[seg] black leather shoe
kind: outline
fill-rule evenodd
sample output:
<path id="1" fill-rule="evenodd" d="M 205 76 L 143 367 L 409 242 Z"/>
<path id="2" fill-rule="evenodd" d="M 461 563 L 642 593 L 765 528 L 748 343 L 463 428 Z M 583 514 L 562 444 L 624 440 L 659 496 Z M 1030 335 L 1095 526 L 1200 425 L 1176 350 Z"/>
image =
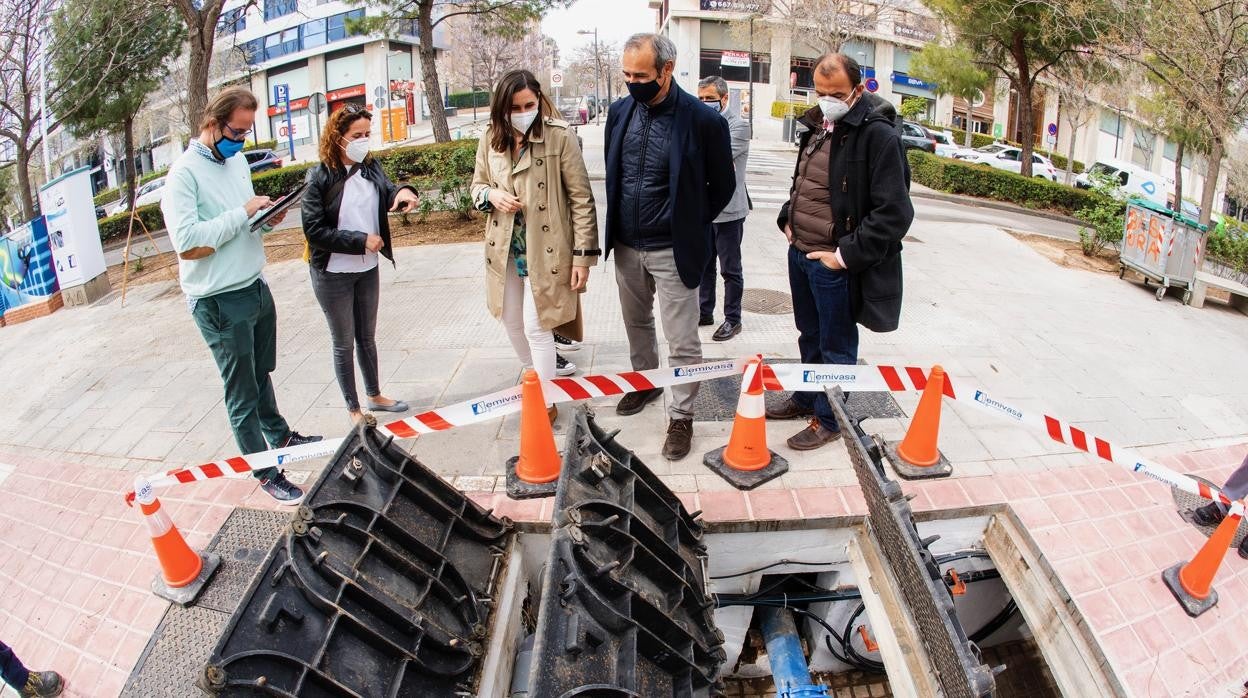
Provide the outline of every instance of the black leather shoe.
<path id="1" fill-rule="evenodd" d="M 692 418 L 672 419 L 669 424 L 667 435 L 662 451 L 662 455 L 669 460 L 680 460 L 686 457 L 691 450 L 692 432 Z"/>
<path id="2" fill-rule="evenodd" d="M 624 396 L 616 406 L 616 413 L 622 416 L 628 416 L 636 414 L 640 412 L 644 409 L 645 405 L 661 396 L 663 391 L 660 387 L 655 389 L 645 390 L 630 393 Z"/>
<path id="3" fill-rule="evenodd" d="M 813 408 L 807 408 L 800 405 L 790 398 L 776 408 L 767 407 L 765 413 L 766 419 L 787 420 L 810 417 L 814 413 Z"/>
<path id="4" fill-rule="evenodd" d="M 727 341 L 741 332 L 742 328 L 742 324 L 729 321 L 725 321 L 715 332 L 711 338 L 715 341 Z"/>
<path id="5" fill-rule="evenodd" d="M 1216 502 L 1211 502 L 1192 511 L 1192 521 L 1196 524 L 1202 526 L 1217 526 L 1224 520 L 1225 516 Z"/>
<path id="6" fill-rule="evenodd" d="M 710 326 L 714 324 L 714 320 L 713 316 L 709 315 L 703 315 L 699 317 L 698 326 Z"/>

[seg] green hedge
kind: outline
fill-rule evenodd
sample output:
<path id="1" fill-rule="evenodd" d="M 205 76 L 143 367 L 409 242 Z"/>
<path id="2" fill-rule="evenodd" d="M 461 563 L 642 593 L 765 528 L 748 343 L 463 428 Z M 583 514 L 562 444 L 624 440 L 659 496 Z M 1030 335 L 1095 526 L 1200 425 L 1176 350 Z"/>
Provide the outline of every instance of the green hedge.
<path id="1" fill-rule="evenodd" d="M 256 195 L 276 198 L 291 191 L 304 181 L 307 171 L 317 163 L 312 161 L 270 170 L 252 176 L 253 187 Z"/>
<path id="2" fill-rule="evenodd" d="M 1206 255 L 1240 272 L 1248 272 L 1248 229 L 1240 222 L 1227 216 L 1224 230 L 1213 229 L 1209 232 Z"/>
<path id="3" fill-rule="evenodd" d="M 103 190 L 93 198 L 95 206 L 101 206 L 118 201 L 121 197 L 121 189 L 116 187 Z M 164 176 L 168 172 L 167 168 L 143 175 L 140 177 L 136 185 L 136 189 L 141 186 L 157 178 Z"/>
<path id="4" fill-rule="evenodd" d="M 248 145 L 244 148 L 244 152 L 254 150 L 263 150 L 261 149 L 274 150 L 277 148 L 277 140 L 267 140 Z"/>
<path id="5" fill-rule="evenodd" d="M 116 239 L 124 239 L 129 227 L 130 212 L 127 211 L 101 219 L 97 222 L 101 241 L 106 242 Z M 138 209 L 138 215 L 151 232 L 164 229 L 165 225 L 159 204 L 144 205 Z M 135 236 L 141 236 L 141 230 L 136 225 Z"/>
<path id="6" fill-rule="evenodd" d="M 489 106 L 491 98 L 491 93 L 487 91 L 477 91 L 471 92 L 453 93 L 449 95 L 449 106 L 457 108 L 465 108 L 472 109 L 475 96 L 476 107 L 485 107 Z"/>
<path id="7" fill-rule="evenodd" d="M 803 102 L 776 101 L 772 103 L 771 112 L 771 116 L 775 118 L 782 118 L 789 115 L 799 117 L 814 105 L 807 104 Z"/>
<path id="8" fill-rule="evenodd" d="M 1008 202 L 1035 209 L 1052 209 L 1071 215 L 1094 202 L 1089 192 L 1035 177 L 1029 178 L 983 165 L 965 164 L 912 149 L 907 154 L 911 165 L 913 181 L 940 191 Z"/>

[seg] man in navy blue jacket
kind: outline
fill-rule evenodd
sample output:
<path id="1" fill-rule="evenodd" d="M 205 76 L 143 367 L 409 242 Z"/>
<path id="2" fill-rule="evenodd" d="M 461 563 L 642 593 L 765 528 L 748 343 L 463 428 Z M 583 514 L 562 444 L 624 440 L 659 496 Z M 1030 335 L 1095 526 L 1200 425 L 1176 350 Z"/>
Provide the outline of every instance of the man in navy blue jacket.
<path id="1" fill-rule="evenodd" d="M 625 43 L 621 64 L 630 95 L 610 106 L 605 132 L 607 206 L 605 243 L 608 256 L 614 251 L 617 282 L 634 371 L 658 368 L 659 362 L 653 307 L 656 293 L 669 351 L 669 364 L 676 367 L 702 362 L 698 332 L 700 280 L 712 251 L 711 223 L 730 201 L 736 185 L 727 121 L 675 84 L 673 76 L 677 48 L 666 36 L 637 33 Z M 698 383 L 673 387 L 668 431 L 662 454 L 673 461 L 685 457 L 691 449 L 693 405 Z M 660 388 L 627 394 L 616 407 L 620 415 L 634 415 L 663 393 Z"/>

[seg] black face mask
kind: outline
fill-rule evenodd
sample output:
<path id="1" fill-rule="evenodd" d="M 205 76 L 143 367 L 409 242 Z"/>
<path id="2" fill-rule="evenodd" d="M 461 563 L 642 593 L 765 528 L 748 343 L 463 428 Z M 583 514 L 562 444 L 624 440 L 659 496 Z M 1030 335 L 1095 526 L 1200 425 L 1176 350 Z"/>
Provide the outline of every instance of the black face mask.
<path id="1" fill-rule="evenodd" d="M 635 100 L 644 104 L 648 104 L 657 97 L 662 88 L 657 79 L 652 81 L 639 83 L 633 82 L 626 83 L 630 96 Z"/>

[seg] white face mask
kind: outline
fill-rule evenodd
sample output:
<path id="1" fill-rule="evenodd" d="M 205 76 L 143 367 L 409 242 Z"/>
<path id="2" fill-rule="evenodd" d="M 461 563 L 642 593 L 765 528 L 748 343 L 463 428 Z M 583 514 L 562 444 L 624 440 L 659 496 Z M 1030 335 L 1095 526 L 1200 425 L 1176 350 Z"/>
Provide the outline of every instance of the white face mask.
<path id="1" fill-rule="evenodd" d="M 824 118 L 831 122 L 837 122 L 850 110 L 850 106 L 845 102 L 837 98 L 829 96 L 822 96 L 818 98 L 818 103 Z"/>
<path id="2" fill-rule="evenodd" d="M 353 163 L 361 163 L 367 156 L 369 152 L 369 139 L 365 137 L 347 142 L 344 149 L 346 157 Z"/>
<path id="3" fill-rule="evenodd" d="M 513 128 L 522 134 L 526 134 L 538 115 L 539 109 L 536 108 L 531 111 L 510 114 L 510 120 Z"/>

